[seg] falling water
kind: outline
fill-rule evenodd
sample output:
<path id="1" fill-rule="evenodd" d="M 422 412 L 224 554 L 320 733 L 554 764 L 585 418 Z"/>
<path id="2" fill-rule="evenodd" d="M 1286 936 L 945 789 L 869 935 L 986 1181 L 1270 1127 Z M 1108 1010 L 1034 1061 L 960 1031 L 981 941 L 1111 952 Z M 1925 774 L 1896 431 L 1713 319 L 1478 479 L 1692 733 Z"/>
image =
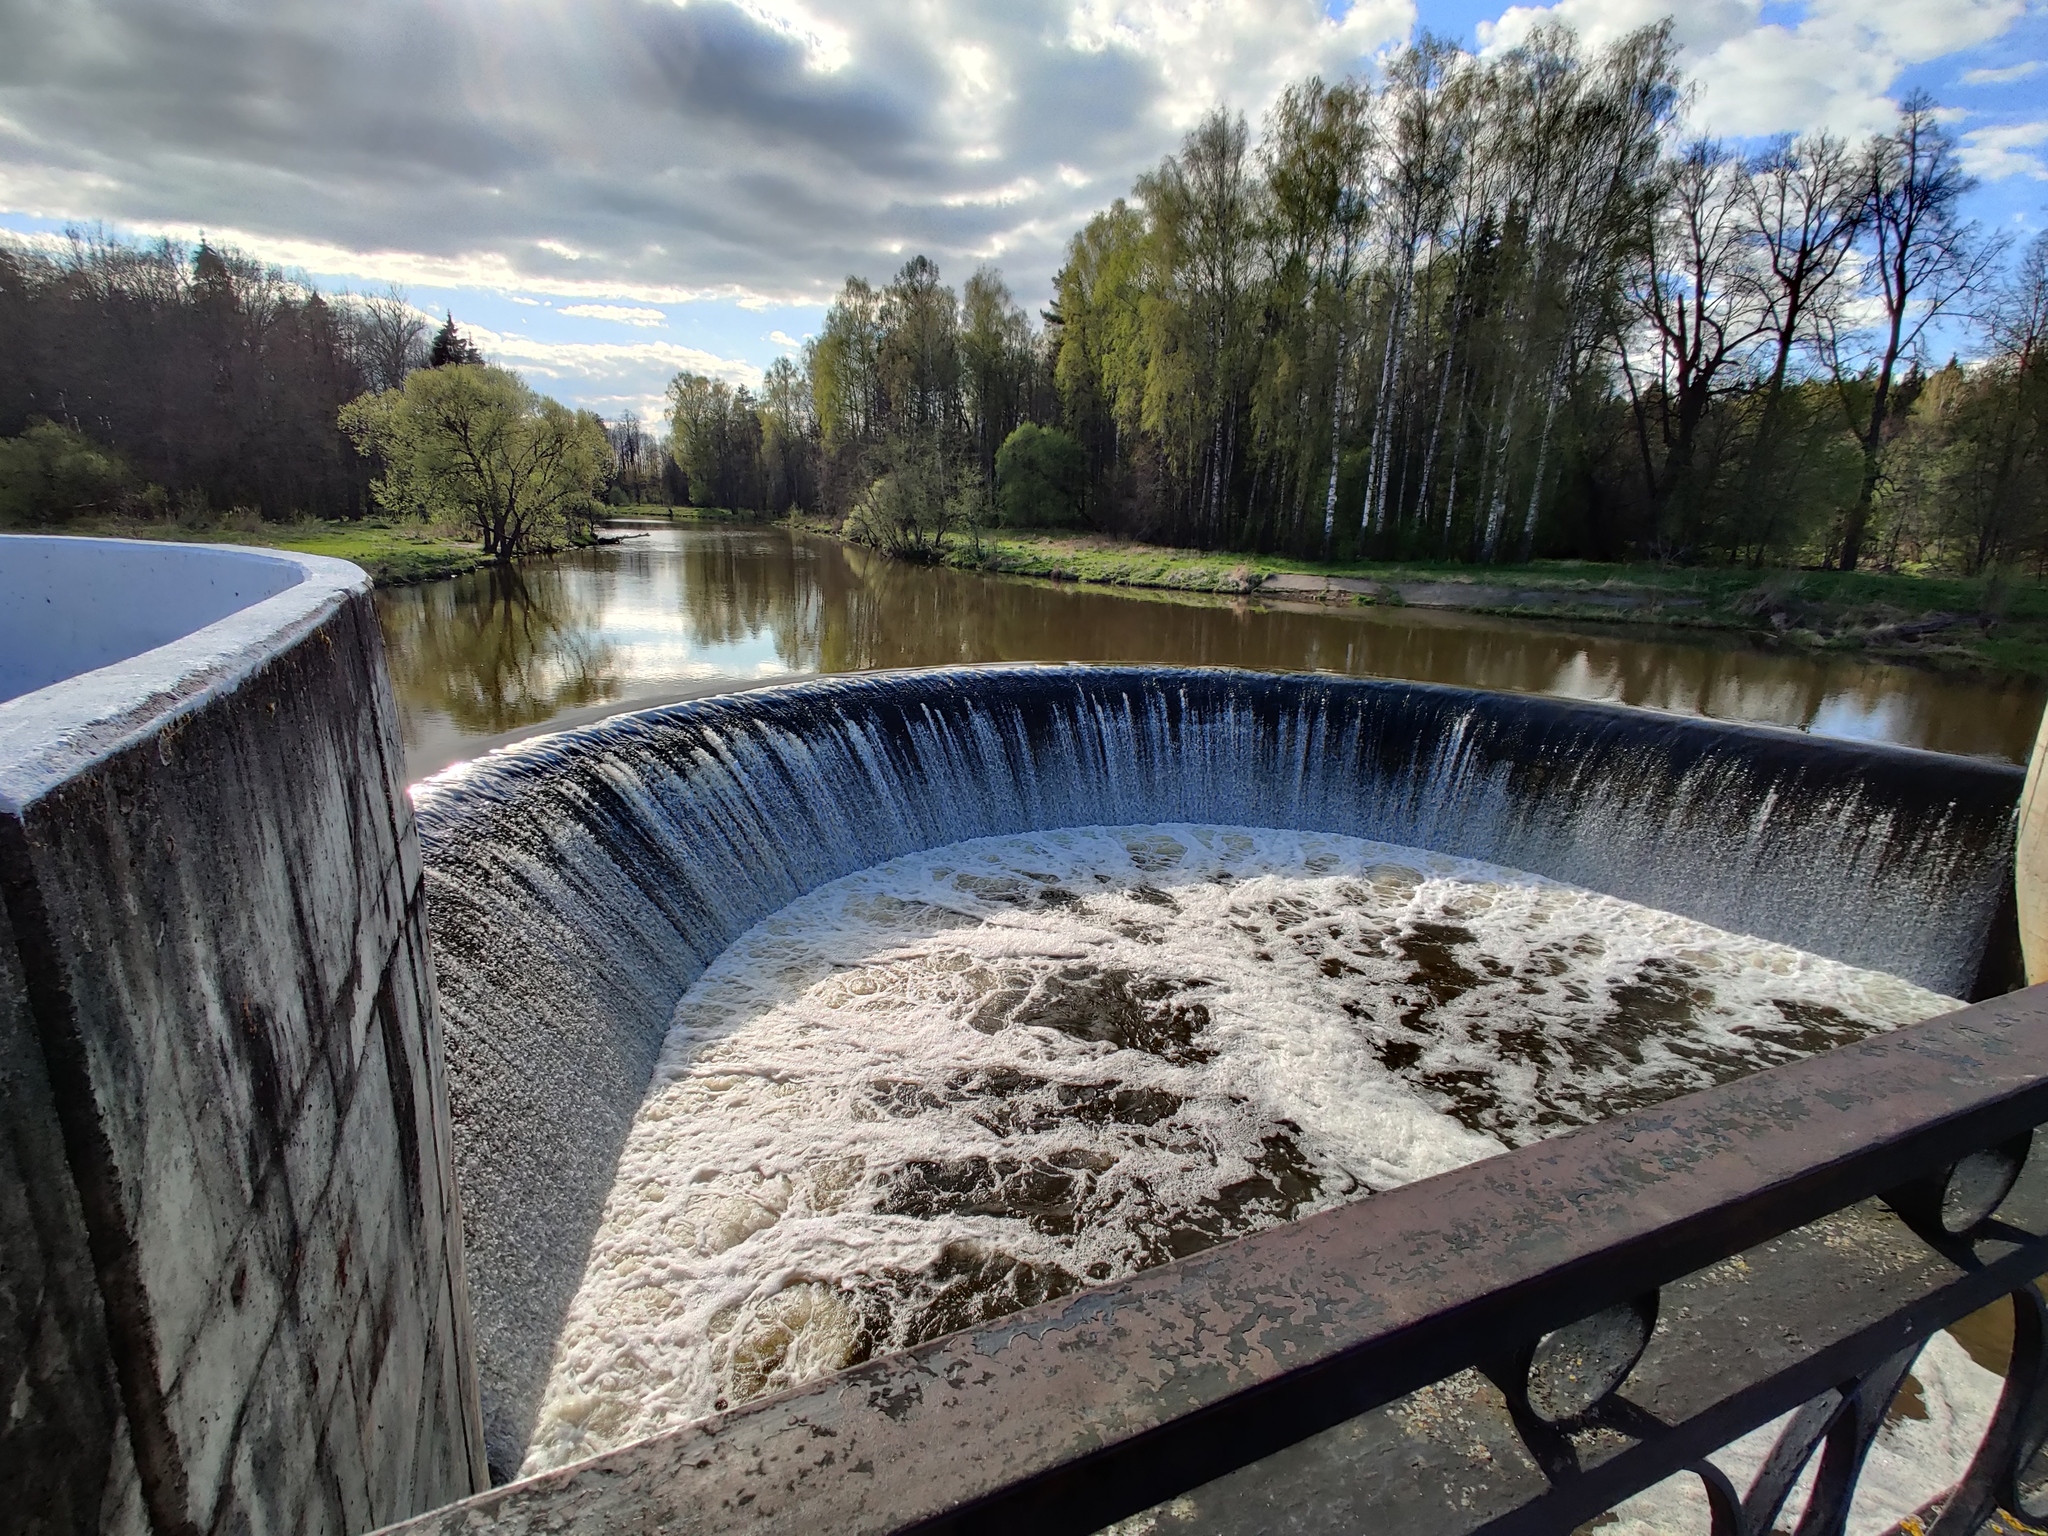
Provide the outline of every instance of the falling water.
<path id="1" fill-rule="evenodd" d="M 659 710 L 527 744 L 431 781 L 419 791 L 492 1461 L 501 1475 L 517 1467 L 631 1127 L 685 991 L 749 928 L 834 881 L 885 862 L 967 841 L 1063 828 L 1180 824 L 1320 833 L 1517 871 L 1852 967 L 1880 970 L 1935 993 L 1966 996 L 1976 984 L 2004 884 L 2018 772 L 1996 765 L 1603 707 L 1393 683 L 1150 669 L 1022 668 L 905 674 L 816 683 Z"/>

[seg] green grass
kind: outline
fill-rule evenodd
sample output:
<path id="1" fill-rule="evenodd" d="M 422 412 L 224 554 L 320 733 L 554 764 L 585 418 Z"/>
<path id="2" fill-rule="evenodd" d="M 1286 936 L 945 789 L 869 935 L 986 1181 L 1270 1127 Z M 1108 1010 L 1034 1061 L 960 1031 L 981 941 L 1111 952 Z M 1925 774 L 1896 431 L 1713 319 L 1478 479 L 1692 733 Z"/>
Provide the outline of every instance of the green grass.
<path id="1" fill-rule="evenodd" d="M 430 534 L 420 529 L 359 524 L 284 525 L 279 531 L 221 540 L 225 542 L 247 542 L 347 560 L 364 567 L 377 585 L 400 585 L 458 574 L 483 564 L 480 546 Z"/>
<path id="2" fill-rule="evenodd" d="M 49 528 L 9 530 L 268 547 L 347 560 L 362 566 L 377 585 L 400 585 L 458 574 L 484 563 L 478 545 L 436 534 L 419 525 L 370 519 L 355 522 L 306 519 L 287 523 L 264 523 L 248 517 L 230 517 L 217 523 L 197 525 L 112 518 L 80 520 Z"/>
<path id="3" fill-rule="evenodd" d="M 738 509 L 691 506 L 664 507 L 650 505 L 641 507 L 623 507 L 608 509 L 615 515 L 623 517 L 638 515 L 665 515 L 678 522 L 736 523 L 754 525 L 769 525 L 781 520 L 765 513 Z"/>
<path id="4" fill-rule="evenodd" d="M 959 567 L 1052 579 L 1179 591 L 1255 595 L 1266 578 L 1288 572 L 1362 579 L 1376 588 L 1343 601 L 1398 604 L 1403 584 L 1469 585 L 1473 611 L 1582 623 L 1625 624 L 1744 633 L 1772 649 L 1848 652 L 1931 667 L 2048 680 L 2048 582 L 1914 574 L 1688 567 L 1568 561 L 1479 566 L 1442 562 L 1321 562 L 1124 543 L 1091 535 L 1005 530 L 952 544 L 947 562 Z M 1894 626 L 1953 614 L 1959 622 L 1928 634 L 1899 636 Z"/>

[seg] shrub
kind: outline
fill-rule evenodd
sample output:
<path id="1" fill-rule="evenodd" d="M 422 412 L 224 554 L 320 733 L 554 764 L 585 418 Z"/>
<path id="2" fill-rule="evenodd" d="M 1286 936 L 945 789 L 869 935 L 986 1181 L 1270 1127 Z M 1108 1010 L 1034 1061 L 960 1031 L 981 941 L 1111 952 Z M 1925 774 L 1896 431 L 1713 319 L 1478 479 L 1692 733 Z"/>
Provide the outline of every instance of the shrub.
<path id="1" fill-rule="evenodd" d="M 134 479 L 120 456 L 73 429 L 38 417 L 16 438 L 0 440 L 0 522 L 50 524 L 81 515 L 122 510 L 129 499 Z"/>
<path id="2" fill-rule="evenodd" d="M 1014 527 L 1070 527 L 1081 522 L 1082 497 L 1087 483 L 1087 463 L 1081 446 L 1064 431 L 1027 422 L 1017 427 L 1003 443 L 996 457 L 997 503 L 1002 524 Z"/>
<path id="3" fill-rule="evenodd" d="M 845 532 L 855 540 L 907 559 L 930 561 L 942 557 L 948 537 L 961 518 L 956 498 L 947 496 L 939 465 L 926 453 L 900 451 L 895 466 L 875 479 L 851 509 Z"/>

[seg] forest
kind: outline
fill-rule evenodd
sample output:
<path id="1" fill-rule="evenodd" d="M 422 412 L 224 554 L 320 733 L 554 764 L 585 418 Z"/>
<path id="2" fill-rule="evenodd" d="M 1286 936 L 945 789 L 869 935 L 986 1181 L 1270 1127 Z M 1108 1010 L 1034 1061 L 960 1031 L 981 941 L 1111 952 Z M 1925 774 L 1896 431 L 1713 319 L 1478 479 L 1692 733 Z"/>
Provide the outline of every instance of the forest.
<path id="1" fill-rule="evenodd" d="M 538 394 L 513 373 L 491 366 L 448 315 L 436 333 L 402 293 L 324 295 L 306 281 L 217 245 L 137 244 L 79 230 L 55 249 L 0 244 L 0 524 L 41 525 L 94 517 L 205 528 L 227 518 L 358 520 L 375 510 L 474 541 L 492 561 L 591 538 L 590 518 L 606 499 L 644 497 L 654 446 L 632 421 L 608 424 Z"/>
<path id="2" fill-rule="evenodd" d="M 430 359 L 428 325 L 398 294 L 330 299 L 282 272 L 229 250 L 165 241 L 137 244 L 79 231 L 55 250 L 0 243 L 0 429 L 4 486 L 32 514 L 57 491 L 69 510 L 112 510 L 118 503 L 168 516 L 243 507 L 278 516 L 358 517 L 368 510 L 372 468 L 352 449 L 336 425 L 342 405 L 364 392 L 394 386 Z M 38 497 L 32 478 L 58 482 Z"/>
<path id="3" fill-rule="evenodd" d="M 931 560 L 999 526 L 1067 528 L 1185 547 L 1314 558 L 1508 562 L 1545 558 L 2048 574 L 2048 395 L 2039 360 L 2048 319 L 2048 235 L 2017 249 L 1966 221 L 1969 181 L 1935 102 L 1909 97 L 1889 130 L 1857 144 L 1820 134 L 1736 147 L 1685 135 L 1686 92 L 1667 23 L 1591 51 L 1558 24 L 1499 56 L 1475 57 L 1427 35 L 1364 79 L 1306 80 L 1283 92 L 1257 129 L 1221 108 L 1072 237 L 1050 292 L 1029 311 L 990 266 L 954 286 L 922 255 L 881 284 L 849 277 L 799 356 L 778 360 L 753 389 L 685 373 L 670 383 L 667 430 L 558 408 L 512 380 L 409 383 L 432 366 L 481 364 L 449 319 L 438 336 L 400 293 L 333 295 L 230 250 L 75 233 L 57 246 L 0 242 L 0 521 L 46 521 L 92 511 L 201 519 L 231 507 L 278 519 L 427 511 L 456 504 L 392 453 L 432 460 L 418 425 L 454 392 L 515 427 L 525 450 L 561 463 L 544 521 L 574 530 L 585 502 L 687 502 L 769 516 L 806 513 L 891 552 Z M 468 519 L 502 558 L 524 538 L 524 513 L 510 507 Z"/>
<path id="4" fill-rule="evenodd" d="M 1219 110 L 1076 235 L 1036 325 L 990 268 L 955 292 L 922 256 L 881 287 L 850 277 L 799 361 L 779 362 L 758 393 L 685 374 L 671 386 L 673 454 L 698 504 L 821 514 L 892 551 L 925 558 L 984 525 L 1067 525 L 1180 546 L 1334 558 L 1513 561 L 1547 557 L 1947 570 L 2048 569 L 2048 398 L 2038 362 L 2048 311 L 2048 236 L 2015 253 L 1963 219 L 1970 184 L 1932 100 L 1909 98 L 1892 130 L 1856 145 L 1822 134 L 1739 150 L 1680 133 L 1684 95 L 1667 24 L 1590 53 L 1558 25 L 1491 60 L 1427 37 L 1391 61 L 1378 82 L 1308 80 L 1283 93 L 1254 140 L 1244 119 Z"/>

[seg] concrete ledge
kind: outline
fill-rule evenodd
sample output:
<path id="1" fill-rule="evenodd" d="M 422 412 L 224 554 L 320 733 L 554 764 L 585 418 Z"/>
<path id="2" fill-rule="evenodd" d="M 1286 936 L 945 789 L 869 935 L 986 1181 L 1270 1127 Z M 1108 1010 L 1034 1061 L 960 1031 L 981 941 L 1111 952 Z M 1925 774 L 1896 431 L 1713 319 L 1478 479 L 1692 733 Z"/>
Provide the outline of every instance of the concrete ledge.
<path id="1" fill-rule="evenodd" d="M 302 558 L 232 547 L 183 545 L 148 541 L 12 535 L 0 557 L 0 701 L 163 647 L 307 580 L 311 573 Z"/>
<path id="2" fill-rule="evenodd" d="M 95 762 L 238 686 L 267 659 L 297 642 L 371 587 L 366 572 L 345 561 L 285 552 L 257 555 L 240 548 L 154 544 L 141 541 L 0 536 L 0 657 L 0 751 L 0 808 L 16 811 Z M 114 617 L 107 595 L 93 590 L 86 571 L 103 547 L 128 606 L 146 606 L 160 590 L 166 612 L 156 618 Z M 98 644 L 80 634 L 102 616 L 122 632 Z M 9 692 L 14 675 L 51 674 L 25 691 Z M 26 661 L 7 650 L 25 635 Z M 208 581 L 203 572 L 214 559 L 225 568 Z M 61 578 L 63 589 L 36 585 Z"/>
<path id="3" fill-rule="evenodd" d="M 186 586 L 134 633 L 186 632 L 0 703 L 0 885 L 9 935 L 0 981 L 0 1385 L 23 1410 L 0 1421 L 0 1477 L 23 1529 L 61 1531 L 359 1531 L 480 1487 L 483 1469 L 440 1037 L 423 923 L 420 864 L 379 632 L 363 572 L 341 561 L 185 546 L 153 579 Z M 39 545 L 65 544 L 60 563 L 79 577 L 104 553 L 114 590 L 143 605 L 135 546 L 113 541 L 0 539 L 0 588 L 20 585 Z M 93 662 L 96 652 L 52 642 L 47 665 Z M 55 627 L 87 620 L 100 592 Z"/>

